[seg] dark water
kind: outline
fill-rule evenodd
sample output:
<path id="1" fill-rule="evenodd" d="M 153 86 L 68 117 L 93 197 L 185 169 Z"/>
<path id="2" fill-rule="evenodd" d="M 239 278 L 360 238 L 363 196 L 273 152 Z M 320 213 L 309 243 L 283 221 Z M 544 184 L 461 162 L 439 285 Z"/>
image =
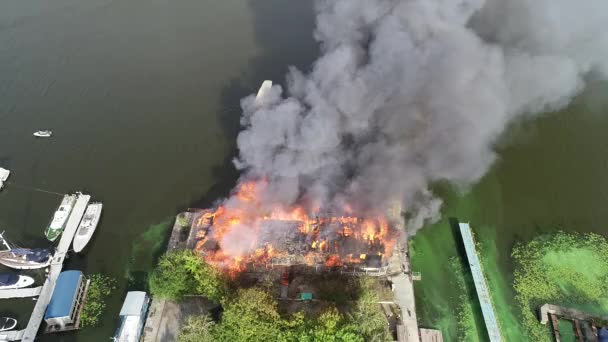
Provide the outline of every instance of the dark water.
<path id="1" fill-rule="evenodd" d="M 0 227 L 12 241 L 24 246 L 51 246 L 43 239 L 43 231 L 61 198 L 55 195 L 24 190 L 16 186 L 31 186 L 61 192 L 85 190 L 104 203 L 104 215 L 92 244 L 83 256 L 73 256 L 66 266 L 89 273 L 101 272 L 118 279 L 119 289 L 109 302 L 101 327 L 42 339 L 52 341 L 106 341 L 114 332 L 118 312 L 127 288 L 137 289 L 139 283 L 127 281 L 130 276 L 138 279 L 152 261 L 145 259 L 152 240 L 162 238 L 162 228 L 152 226 L 167 220 L 179 210 L 196 205 L 207 205 L 230 190 L 238 175 L 229 163 L 235 152 L 235 137 L 239 127 L 239 98 L 256 91 L 264 78 L 282 82 L 289 64 L 307 69 L 319 51 L 312 37 L 314 15 L 311 1 L 245 0 L 112 1 L 108 0 L 7 0 L 0 3 L 0 165 L 12 171 L 9 185 L 0 194 Z M 21 326 L 26 324 L 33 300 L 0 302 L 0 314 L 19 315 Z M 53 139 L 35 140 L 31 134 L 38 129 L 53 129 Z"/>
<path id="2" fill-rule="evenodd" d="M 0 229 L 13 241 L 25 246 L 49 246 L 42 233 L 61 197 L 22 189 L 17 186 L 32 186 L 60 192 L 86 190 L 105 203 L 105 211 L 99 230 L 84 256 L 72 256 L 66 268 L 83 270 L 86 274 L 101 272 L 118 279 L 119 289 L 110 300 L 100 328 L 41 338 L 45 341 L 106 341 L 113 333 L 120 304 L 127 289 L 140 289 L 142 276 L 149 269 L 158 243 L 163 237 L 163 227 L 177 211 L 192 206 L 207 205 L 228 192 L 239 175 L 229 163 L 235 152 L 235 139 L 239 126 L 239 98 L 255 91 L 263 79 L 282 81 L 289 64 L 307 69 L 319 51 L 312 37 L 314 14 L 310 0 L 180 0 L 176 1 L 106 0 L 4 0 L 0 5 L 0 166 L 12 170 L 11 183 L 0 194 Z M 515 124 L 498 144 L 500 158 L 489 174 L 464 197 L 439 185 L 438 190 L 446 199 L 444 220 L 419 232 L 414 241 L 414 267 L 421 271 L 424 279 L 416 285 L 419 316 L 425 326 L 442 327 L 447 340 L 455 340 L 454 311 L 459 299 L 448 268 L 450 258 L 459 254 L 448 221 L 451 216 L 470 221 L 480 237 L 494 248 L 495 267 L 489 273 L 490 282 L 500 283 L 501 317 L 516 316 L 509 287 L 512 268 L 508 255 L 514 242 L 528 240 L 536 234 L 559 229 L 607 233 L 608 159 L 608 108 L 600 98 L 608 87 L 600 84 L 562 112 Z M 24 300 L 0 302 L 0 314 L 18 315 L 23 326 L 34 301 Z M 32 139 L 33 130 L 52 128 L 55 137 L 48 140 Z"/>

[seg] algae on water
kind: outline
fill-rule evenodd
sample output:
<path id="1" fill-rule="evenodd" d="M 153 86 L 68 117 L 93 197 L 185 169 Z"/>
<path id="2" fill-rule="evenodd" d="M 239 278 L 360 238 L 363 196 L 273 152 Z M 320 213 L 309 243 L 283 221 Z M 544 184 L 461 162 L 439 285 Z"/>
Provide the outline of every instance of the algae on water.
<path id="1" fill-rule="evenodd" d="M 538 237 L 527 244 L 519 244 L 514 247 L 512 254 L 516 264 L 514 288 L 516 292 L 516 298 L 523 314 L 523 324 L 531 340 L 538 341 L 552 341 L 552 336 L 548 327 L 539 323 L 536 313 L 540 305 L 548 303 L 572 307 L 594 314 L 601 315 L 605 314 L 608 310 L 608 241 L 602 236 L 595 234 L 577 234 L 560 232 L 554 235 Z"/>

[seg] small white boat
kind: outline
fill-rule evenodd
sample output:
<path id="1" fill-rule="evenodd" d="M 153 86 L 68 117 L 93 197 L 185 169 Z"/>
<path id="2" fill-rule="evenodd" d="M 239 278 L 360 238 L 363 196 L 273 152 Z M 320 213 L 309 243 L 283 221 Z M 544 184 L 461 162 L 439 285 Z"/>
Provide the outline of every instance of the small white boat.
<path id="1" fill-rule="evenodd" d="M 0 191 L 3 187 L 4 182 L 8 179 L 8 178 L 10 174 L 10 171 L 6 169 L 0 167 Z"/>
<path id="2" fill-rule="evenodd" d="M 52 131 L 50 130 L 39 130 L 32 134 L 36 137 L 51 137 L 52 135 Z"/>
<path id="3" fill-rule="evenodd" d="M 17 289 L 27 287 L 32 285 L 36 281 L 32 277 L 24 275 L 20 275 L 11 273 L 0 273 L 0 290 Z"/>
<path id="4" fill-rule="evenodd" d="M 73 247 L 75 252 L 81 252 L 88 243 L 92 237 L 99 222 L 103 206 L 102 202 L 96 202 L 88 205 L 85 212 L 83 217 L 77 229 L 73 242 Z"/>
<path id="5" fill-rule="evenodd" d="M 17 324 L 17 320 L 7 317 L 0 317 L 0 331 L 6 331 L 11 330 L 15 328 Z"/>
<path id="6" fill-rule="evenodd" d="M 263 104 L 262 100 L 263 101 L 267 94 L 270 90 L 272 88 L 273 82 L 269 80 L 265 80 L 260 87 L 257 93 L 255 98 L 255 102 L 259 105 Z"/>

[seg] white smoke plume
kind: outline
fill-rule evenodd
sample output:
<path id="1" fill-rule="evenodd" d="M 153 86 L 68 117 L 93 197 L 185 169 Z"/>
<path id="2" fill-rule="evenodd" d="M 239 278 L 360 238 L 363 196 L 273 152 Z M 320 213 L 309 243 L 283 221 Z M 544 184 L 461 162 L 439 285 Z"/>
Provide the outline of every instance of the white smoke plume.
<path id="1" fill-rule="evenodd" d="M 441 201 L 430 192 L 429 185 L 437 181 L 448 181 L 459 186 L 468 186 L 480 179 L 497 158 L 493 145 L 512 121 L 526 115 L 560 109 L 584 88 L 586 74 L 593 73 L 603 77 L 608 76 L 608 1 L 599 0 L 321 0 L 316 2 L 317 22 L 315 37 L 320 42 L 322 54 L 307 75 L 293 68 L 287 78 L 287 90 L 275 84 L 261 105 L 255 103 L 253 95 L 242 100 L 244 129 L 238 136 L 239 157 L 234 163 L 244 171 L 243 179 L 264 178 L 268 183 L 264 195 L 270 203 L 290 204 L 305 201 L 329 209 L 342 208 L 345 202 L 362 212 L 393 207 L 396 200 L 411 214 L 407 227 L 412 233 L 427 221 L 438 218 Z"/>

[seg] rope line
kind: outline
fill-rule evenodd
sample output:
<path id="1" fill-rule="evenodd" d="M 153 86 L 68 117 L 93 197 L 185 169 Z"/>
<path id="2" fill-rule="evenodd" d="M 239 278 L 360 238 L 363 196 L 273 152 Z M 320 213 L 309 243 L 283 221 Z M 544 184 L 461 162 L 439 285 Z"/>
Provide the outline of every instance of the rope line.
<path id="1" fill-rule="evenodd" d="M 60 196 L 64 196 L 65 194 L 57 192 L 46 190 L 39 188 L 28 186 L 19 185 L 15 183 L 7 181 L 5 183 L 20 189 L 25 190 L 37 191 L 39 192 L 51 194 Z"/>

